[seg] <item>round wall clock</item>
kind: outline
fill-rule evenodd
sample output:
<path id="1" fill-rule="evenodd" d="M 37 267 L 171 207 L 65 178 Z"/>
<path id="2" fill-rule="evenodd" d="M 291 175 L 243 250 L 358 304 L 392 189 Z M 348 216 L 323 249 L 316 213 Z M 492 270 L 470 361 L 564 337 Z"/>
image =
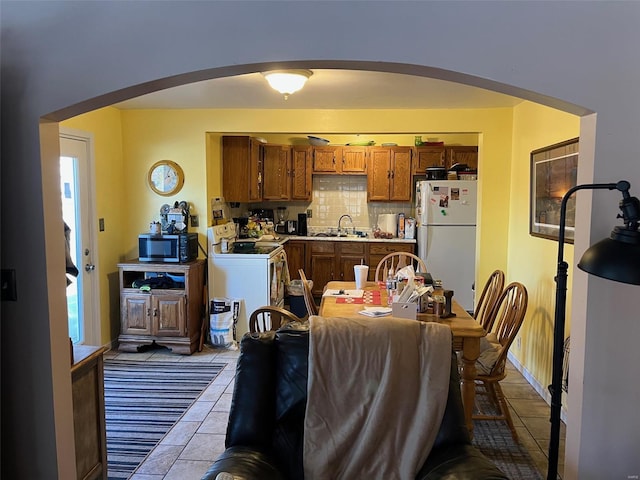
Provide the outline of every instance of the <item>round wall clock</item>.
<path id="1" fill-rule="evenodd" d="M 161 160 L 152 165 L 148 173 L 148 183 L 152 190 L 159 195 L 166 196 L 174 195 L 180 191 L 184 183 L 184 173 L 180 166 L 175 162 L 168 160 Z"/>

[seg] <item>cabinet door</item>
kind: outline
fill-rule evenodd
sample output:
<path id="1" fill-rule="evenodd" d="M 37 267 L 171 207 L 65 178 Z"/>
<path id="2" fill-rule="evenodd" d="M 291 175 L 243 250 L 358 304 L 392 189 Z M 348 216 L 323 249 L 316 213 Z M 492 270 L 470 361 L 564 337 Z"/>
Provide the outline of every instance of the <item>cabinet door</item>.
<path id="1" fill-rule="evenodd" d="M 305 269 L 305 241 L 293 241 L 289 240 L 284 244 L 284 248 L 287 255 L 288 265 L 291 279 L 299 279 L 299 269 Z"/>
<path id="2" fill-rule="evenodd" d="M 327 147 L 313 147 L 313 173 L 340 173 L 340 169 L 341 163 L 338 161 L 340 157 L 341 151 L 340 147 Z"/>
<path id="3" fill-rule="evenodd" d="M 262 145 L 263 158 L 262 162 L 263 168 L 263 190 L 262 195 L 264 200 L 288 200 L 290 197 L 290 188 L 291 184 L 290 175 L 290 148 L 286 146 L 276 145 Z"/>
<path id="4" fill-rule="evenodd" d="M 261 201 L 263 193 L 263 172 L 261 143 L 251 138 L 249 142 L 249 166 L 248 164 L 249 176 L 248 180 L 249 186 L 249 201 Z M 228 201 L 225 196 L 225 201 Z"/>
<path id="5" fill-rule="evenodd" d="M 366 169 L 367 147 L 359 146 L 347 146 L 342 148 L 342 160 L 341 169 L 343 173 L 366 173 Z"/>
<path id="6" fill-rule="evenodd" d="M 121 296 L 121 334 L 142 335 L 151 335 L 151 296 L 148 294 L 139 294 L 123 293 Z"/>
<path id="7" fill-rule="evenodd" d="M 411 147 L 391 147 L 391 180 L 389 192 L 389 199 L 392 201 L 410 201 L 412 192 L 411 165 L 412 150 Z"/>
<path id="8" fill-rule="evenodd" d="M 348 241 L 349 242 L 336 242 L 337 257 L 338 265 L 337 271 L 338 277 L 337 279 L 343 281 L 355 281 L 354 269 L 354 265 L 367 264 L 368 260 L 366 253 L 365 243 Z"/>
<path id="9" fill-rule="evenodd" d="M 306 278 L 313 280 L 313 286 L 312 293 L 315 295 L 322 295 L 325 286 L 329 282 L 334 280 L 335 258 L 334 254 L 312 254 L 311 256 L 309 274 Z"/>
<path id="10" fill-rule="evenodd" d="M 186 322 L 186 297 L 182 294 L 162 294 L 153 296 L 153 335 L 162 336 L 183 336 L 186 332 L 185 328 Z"/>
<path id="11" fill-rule="evenodd" d="M 384 201 L 389 200 L 389 189 L 391 173 L 391 153 L 389 148 L 381 147 L 375 147 L 370 149 L 368 164 L 367 187 L 367 193 L 368 201 Z"/>
<path id="12" fill-rule="evenodd" d="M 262 199 L 262 170 L 260 150 L 261 143 L 247 136 L 223 136 L 222 141 L 222 153 L 223 195 L 226 201 L 243 202 L 258 201 Z"/>
<path id="13" fill-rule="evenodd" d="M 412 170 L 414 175 L 426 175 L 426 167 L 439 166 L 445 166 L 445 146 L 430 146 L 428 147 L 415 147 L 415 154 L 413 160 Z"/>
<path id="14" fill-rule="evenodd" d="M 446 160 L 446 167 L 449 168 L 457 163 L 468 165 L 469 169 L 473 170 L 477 170 L 478 166 L 478 146 L 452 146 L 446 148 L 447 157 Z"/>
<path id="15" fill-rule="evenodd" d="M 291 193 L 291 200 L 311 200 L 312 182 L 312 151 L 311 147 L 301 146 L 294 146 L 292 149 L 292 170 Z"/>

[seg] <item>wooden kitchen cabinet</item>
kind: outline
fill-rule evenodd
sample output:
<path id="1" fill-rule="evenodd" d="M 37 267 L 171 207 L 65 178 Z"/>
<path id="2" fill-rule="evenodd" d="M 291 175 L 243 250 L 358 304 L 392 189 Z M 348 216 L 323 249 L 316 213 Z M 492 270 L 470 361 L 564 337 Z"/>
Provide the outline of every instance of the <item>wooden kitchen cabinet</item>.
<path id="1" fill-rule="evenodd" d="M 411 169 L 412 147 L 374 147 L 370 149 L 367 181 L 368 201 L 410 201 L 412 192 Z"/>
<path id="2" fill-rule="evenodd" d="M 446 168 L 450 168 L 457 163 L 466 164 L 470 170 L 477 170 L 478 166 L 478 146 L 446 146 Z"/>
<path id="3" fill-rule="evenodd" d="M 313 280 L 313 286 L 312 293 L 316 296 L 321 296 L 327 283 L 334 280 L 343 281 L 355 281 L 353 266 L 363 263 L 369 266 L 369 280 L 373 281 L 375 277 L 375 270 L 381 259 L 389 253 L 398 252 L 405 252 L 414 253 L 416 243 L 406 242 L 388 242 L 383 241 L 377 242 L 369 242 L 353 240 L 342 241 L 306 240 L 306 262 L 305 273 L 308 278 Z"/>
<path id="4" fill-rule="evenodd" d="M 368 244 L 369 250 L 368 262 L 369 268 L 369 274 L 368 278 L 370 282 L 375 280 L 375 272 L 378 264 L 387 254 L 391 253 L 400 252 L 415 253 L 415 243 L 391 242 L 373 242 Z M 382 279 L 386 278 L 387 273 L 385 272 L 381 275 Z"/>
<path id="5" fill-rule="evenodd" d="M 306 201 L 312 199 L 312 148 L 309 146 L 293 146 L 291 153 L 291 177 L 291 191 L 290 200 L 301 200 Z"/>
<path id="6" fill-rule="evenodd" d="M 222 136 L 222 184 L 223 196 L 227 202 L 249 202 L 262 200 L 262 166 L 261 143 L 249 136 Z"/>
<path id="7" fill-rule="evenodd" d="M 336 257 L 336 270 L 337 274 L 335 279 L 341 281 L 355 281 L 354 265 L 366 264 L 367 260 L 366 244 L 363 242 L 347 241 L 349 242 L 336 242 L 336 248 L 337 252 Z"/>
<path id="8" fill-rule="evenodd" d="M 336 265 L 336 261 L 335 242 L 327 241 L 312 241 L 307 242 L 307 257 L 305 273 L 307 278 L 313 280 L 313 284 L 312 293 L 318 296 L 322 295 L 324 288 L 328 282 L 337 279 L 335 275 Z"/>
<path id="9" fill-rule="evenodd" d="M 282 145 L 276 145 L 264 144 L 262 147 L 262 165 L 263 169 L 262 200 L 289 200 L 291 196 L 291 147 Z"/>
<path id="10" fill-rule="evenodd" d="M 306 271 L 305 264 L 306 242 L 302 241 L 288 240 L 284 245 L 284 247 L 287 257 L 289 271 L 291 279 L 299 279 L 299 269 L 302 269 Z"/>
<path id="11" fill-rule="evenodd" d="M 341 173 L 341 163 L 342 147 L 330 146 L 314 146 L 312 149 L 313 160 L 312 171 L 314 173 Z"/>
<path id="12" fill-rule="evenodd" d="M 415 148 L 415 153 L 412 162 L 412 171 L 413 175 L 426 175 L 426 169 L 429 167 L 446 167 L 446 151 L 444 146 L 420 146 Z"/>
<path id="13" fill-rule="evenodd" d="M 134 261 L 118 264 L 119 270 L 121 309 L 121 331 L 119 337 L 119 349 L 123 351 L 139 351 L 140 347 L 154 343 L 171 348 L 175 353 L 190 354 L 195 351 L 199 343 L 204 306 L 203 301 L 204 275 L 204 259 L 182 264 L 152 263 Z M 165 288 L 153 289 L 148 293 L 142 292 L 134 282 L 168 274 L 176 278 L 184 278 L 184 283 L 180 282 L 175 288 Z"/>
<path id="14" fill-rule="evenodd" d="M 368 148 L 363 146 L 346 146 L 342 148 L 340 168 L 339 172 L 350 174 L 367 174 L 367 166 Z"/>

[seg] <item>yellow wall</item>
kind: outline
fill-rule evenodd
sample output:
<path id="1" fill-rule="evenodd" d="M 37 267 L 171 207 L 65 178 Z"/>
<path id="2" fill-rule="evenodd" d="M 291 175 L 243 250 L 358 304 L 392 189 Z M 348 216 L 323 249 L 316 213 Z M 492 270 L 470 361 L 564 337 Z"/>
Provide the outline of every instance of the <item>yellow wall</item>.
<path id="1" fill-rule="evenodd" d="M 530 151 L 580 136 L 579 117 L 531 103 L 525 102 L 514 108 L 513 135 L 513 157 L 509 222 L 509 245 L 507 281 L 520 281 L 526 285 L 529 295 L 529 303 L 526 317 L 520 332 L 521 348 L 515 341 L 510 351 L 544 387 L 551 382 L 551 368 L 554 308 L 555 304 L 555 276 L 557 265 L 557 242 L 529 235 Z M 566 335 L 570 332 L 571 280 L 570 275 L 568 281 L 567 320 Z M 573 256 L 573 245 L 566 243 L 564 257 L 569 263 Z"/>
<path id="2" fill-rule="evenodd" d="M 202 246 L 206 244 L 205 239 L 210 198 L 221 195 L 220 134 L 258 133 L 275 144 L 281 141 L 280 132 L 288 132 L 287 138 L 305 138 L 309 134 L 327 137 L 335 143 L 349 141 L 340 132 L 360 133 L 360 139 L 412 144 L 414 134 L 422 134 L 424 140 L 437 138 L 450 143 L 467 144 L 476 139 L 480 147 L 479 170 L 479 198 L 482 208 L 478 217 L 478 258 L 476 284 L 481 285 L 495 268 L 507 269 L 509 212 L 512 150 L 513 109 L 439 110 L 189 110 L 119 110 L 109 108 L 68 120 L 64 125 L 93 132 L 96 140 L 97 179 L 99 195 L 98 216 L 105 218 L 107 230 L 99 235 L 112 240 L 105 247 L 109 254 L 100 253 L 102 271 L 106 275 L 116 275 L 118 261 L 137 256 L 137 234 L 148 230 L 149 221 L 158 219 L 160 207 L 165 203 L 185 200 L 190 202 L 193 214 L 200 216 L 199 234 Z M 184 188 L 174 197 L 160 197 L 147 186 L 147 173 L 150 166 L 160 159 L 170 159 L 180 164 L 186 174 Z M 104 315 L 117 323 L 117 290 L 110 295 L 103 292 L 103 302 L 111 307 Z M 110 331 L 112 336 L 104 340 L 115 339 L 114 328 L 103 328 L 103 332 Z M 118 180 L 105 183 L 105 178 Z"/>
<path id="3" fill-rule="evenodd" d="M 125 186 L 125 171 L 123 162 L 121 116 L 119 109 L 108 107 L 73 118 L 61 123 L 62 126 L 93 133 L 94 160 L 96 212 L 96 223 L 99 218 L 104 218 L 105 228 L 104 232 L 99 232 L 96 224 L 98 251 L 97 271 L 100 276 L 100 292 L 101 336 L 102 344 L 106 344 L 118 336 L 120 319 L 118 281 L 116 264 L 121 261 L 124 241 L 128 231 L 127 224 L 131 209 L 127 200 L 127 190 Z"/>

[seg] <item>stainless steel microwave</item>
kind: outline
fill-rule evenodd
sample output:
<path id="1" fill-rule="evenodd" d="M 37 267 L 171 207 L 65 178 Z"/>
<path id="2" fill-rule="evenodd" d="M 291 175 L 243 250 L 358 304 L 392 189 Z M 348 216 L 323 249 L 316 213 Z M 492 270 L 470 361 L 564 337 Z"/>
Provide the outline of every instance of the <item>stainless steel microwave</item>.
<path id="1" fill-rule="evenodd" d="M 183 233 L 175 235 L 173 234 L 162 235 L 140 234 L 138 243 L 139 249 L 139 261 L 148 262 L 171 263 L 182 263 L 191 261 L 196 259 L 198 255 L 198 240 L 197 233 Z"/>

